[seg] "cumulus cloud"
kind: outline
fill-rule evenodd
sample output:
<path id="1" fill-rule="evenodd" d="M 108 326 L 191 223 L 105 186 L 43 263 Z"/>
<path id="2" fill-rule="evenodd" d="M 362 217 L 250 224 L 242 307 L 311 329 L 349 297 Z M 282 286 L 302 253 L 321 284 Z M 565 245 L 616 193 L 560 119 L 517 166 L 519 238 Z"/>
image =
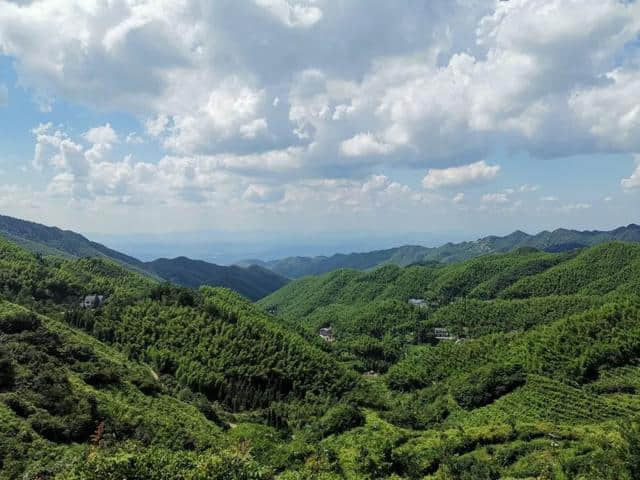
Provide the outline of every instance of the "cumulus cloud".
<path id="1" fill-rule="evenodd" d="M 604 81 L 600 84 L 585 88 L 579 88 L 574 91 L 569 101 L 569 105 L 575 114 L 577 120 L 594 138 L 598 142 L 620 151 L 632 151 L 640 148 L 640 102 L 628 100 L 640 98 L 640 72 L 634 68 L 618 68 L 604 75 Z"/>
<path id="2" fill-rule="evenodd" d="M 93 199 L 106 197 L 129 203 L 154 203 L 160 197 L 165 202 L 178 201 L 196 203 L 206 203 L 218 199 L 242 199 L 253 202 L 273 202 L 282 198 L 283 190 L 261 184 L 250 178 L 280 175 L 299 169 L 303 149 L 297 147 L 245 155 L 227 154 L 184 156 L 165 155 L 156 163 L 136 161 L 132 155 L 117 157 L 112 149 L 119 136 L 109 124 L 93 128 L 82 134 L 82 139 L 91 144 L 86 146 L 76 141 L 66 132 L 48 123 L 39 125 L 32 130 L 36 142 L 33 163 L 34 168 L 51 174 L 47 193 L 56 196 L 68 196 L 75 199 Z"/>
<path id="3" fill-rule="evenodd" d="M 322 10 L 313 4 L 313 0 L 302 1 L 288 0 L 255 0 L 255 3 L 268 11 L 285 25 L 289 27 L 310 27 L 322 19 Z"/>
<path id="4" fill-rule="evenodd" d="M 281 189 L 263 185 L 250 184 L 243 194 L 242 198 L 251 202 L 258 203 L 270 203 L 277 202 L 283 199 L 284 195 L 284 191 Z"/>
<path id="5" fill-rule="evenodd" d="M 625 179 L 621 180 L 621 185 L 623 189 L 627 189 L 640 188 L 640 155 L 636 155 L 636 162 L 637 166 L 635 170 L 630 177 Z"/>
<path id="6" fill-rule="evenodd" d="M 360 134 L 342 142 L 340 146 L 340 150 L 343 155 L 351 157 L 367 156 L 372 155 L 386 155 L 392 152 L 394 148 L 393 146 L 379 141 L 371 133 L 366 133 Z"/>
<path id="7" fill-rule="evenodd" d="M 640 71 L 634 62 L 623 61 L 636 51 L 631 43 L 640 32 L 640 3 L 614 0 L 512 0 L 508 2 L 478 2 L 435 0 L 418 9 L 410 2 L 401 5 L 380 0 L 355 0 L 346 4 L 316 0 L 255 0 L 251 2 L 184 0 L 93 2 L 49 0 L 45 2 L 5 2 L 0 5 L 0 49 L 15 60 L 20 83 L 32 89 L 40 99 L 63 99 L 96 107 L 126 111 L 148 120 L 147 133 L 160 138 L 167 152 L 188 155 L 273 150 L 313 143 L 310 161 L 322 161 L 347 171 L 359 160 L 373 168 L 394 153 L 393 161 L 424 167 L 436 160 L 447 166 L 488 153 L 495 144 L 548 156 L 582 153 L 587 148 L 603 151 L 627 150 L 637 146 L 640 106 L 624 99 L 640 97 Z M 331 157 L 336 151 L 350 158 L 349 163 Z"/>
<path id="8" fill-rule="evenodd" d="M 34 156 L 32 164 L 35 169 L 41 170 L 47 167 L 52 167 L 58 169 L 63 169 L 80 176 L 85 175 L 88 167 L 84 155 L 84 148 L 79 144 L 75 142 L 64 132 L 60 130 L 54 130 L 51 123 L 41 124 L 32 130 L 36 140 Z"/>
<path id="9" fill-rule="evenodd" d="M 144 143 L 144 139 L 139 135 L 135 132 L 131 132 L 126 136 L 125 143 L 135 145 L 143 144 Z"/>
<path id="10" fill-rule="evenodd" d="M 83 134 L 83 137 L 88 141 L 94 144 L 112 144 L 118 142 L 118 135 L 108 122 L 106 125 L 92 128 Z"/>
<path id="11" fill-rule="evenodd" d="M 207 98 L 202 99 L 202 104 L 196 111 L 186 110 L 172 116 L 172 124 L 164 141 L 165 148 L 179 153 L 208 152 L 215 149 L 215 144 L 234 137 L 241 137 L 245 139 L 250 139 L 267 130 L 267 122 L 265 118 L 258 117 L 263 106 L 265 94 L 264 90 L 255 89 L 245 83 L 237 77 L 233 76 L 225 80 L 210 92 Z M 158 127 L 155 131 L 164 131 Z M 166 129 L 166 122 L 162 125 Z"/>
<path id="12" fill-rule="evenodd" d="M 241 126 L 239 131 L 243 138 L 250 139 L 254 138 L 259 135 L 267 131 L 268 127 L 267 122 L 265 118 L 261 118 L 251 121 L 251 122 Z"/>
<path id="13" fill-rule="evenodd" d="M 55 110 L 58 100 L 108 112 L 118 111 L 138 120 L 146 141 L 159 144 L 161 158 L 139 162 L 120 151 L 143 141 L 137 134 L 118 135 L 109 124 L 87 130 L 83 136 L 72 136 L 51 125 L 35 129 L 34 166 L 49 175 L 51 195 L 117 198 L 120 202 L 142 202 L 166 191 L 170 201 L 209 203 L 223 198 L 248 203 L 283 195 L 278 201 L 262 202 L 260 208 L 303 209 L 305 199 L 319 208 L 342 201 L 357 208 L 441 202 L 449 206 L 465 201 L 462 193 L 439 198 L 435 190 L 491 181 L 502 170 L 478 158 L 494 158 L 493 153 L 526 152 L 537 158 L 600 152 L 640 152 L 640 74 L 637 39 L 640 32 L 640 2 L 609 0 L 511 0 L 507 2 L 432 0 L 417 8 L 415 2 L 298 0 L 208 1 L 198 0 L 126 0 L 102 2 L 48 0 L 38 2 L 0 2 L 0 52 L 12 59 L 19 82 L 44 107 Z M 426 172 L 422 185 L 429 191 L 418 192 L 392 179 L 395 166 Z M 487 205 L 539 190 L 537 185 L 523 185 L 486 200 Z M 620 181 L 625 190 L 639 186 L 639 171 Z"/>
<path id="14" fill-rule="evenodd" d="M 145 124 L 146 130 L 149 135 L 153 137 L 158 137 L 166 131 L 169 124 L 169 117 L 165 114 L 160 114 L 153 118 L 148 118 Z"/>
<path id="15" fill-rule="evenodd" d="M 491 180 L 495 178 L 500 170 L 500 165 L 489 165 L 484 161 L 480 161 L 475 163 L 463 166 L 444 169 L 430 169 L 424 178 L 422 183 L 425 188 L 432 189 L 457 186 L 473 183 L 477 183 Z"/>

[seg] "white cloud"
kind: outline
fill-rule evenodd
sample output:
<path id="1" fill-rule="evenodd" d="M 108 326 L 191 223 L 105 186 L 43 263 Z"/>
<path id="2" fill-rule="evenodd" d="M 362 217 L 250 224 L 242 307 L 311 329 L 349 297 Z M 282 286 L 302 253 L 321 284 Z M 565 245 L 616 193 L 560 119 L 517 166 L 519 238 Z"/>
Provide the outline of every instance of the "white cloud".
<path id="1" fill-rule="evenodd" d="M 484 161 L 480 161 L 475 163 L 463 166 L 444 169 L 430 169 L 422 182 L 424 187 L 430 189 L 437 189 L 437 188 L 458 186 L 471 183 L 476 183 L 488 181 L 494 179 L 500 171 L 500 165 L 489 165 Z"/>
<path id="2" fill-rule="evenodd" d="M 125 143 L 133 145 L 139 145 L 144 143 L 144 139 L 139 135 L 135 132 L 130 132 L 127 136 L 125 140 Z"/>
<path id="3" fill-rule="evenodd" d="M 362 186 L 362 192 L 366 193 L 369 192 L 382 191 L 388 188 L 391 184 L 391 182 L 387 176 L 383 175 L 372 175 Z"/>
<path id="4" fill-rule="evenodd" d="M 258 203 L 272 203 L 280 201 L 284 198 L 284 191 L 281 189 L 263 185 L 250 184 L 243 194 L 242 198 L 251 202 Z"/>
<path id="5" fill-rule="evenodd" d="M 289 27 L 301 27 L 303 28 L 310 27 L 322 19 L 323 14 L 321 9 L 313 5 L 313 0 L 299 1 L 301 0 L 254 0 L 256 4 L 264 8 L 285 25 Z"/>
<path id="6" fill-rule="evenodd" d="M 520 185 L 519 191 L 525 193 L 531 193 L 536 192 L 542 188 L 538 185 L 533 185 L 525 184 L 521 186 Z"/>
<path id="7" fill-rule="evenodd" d="M 482 202 L 492 204 L 502 204 L 509 203 L 510 199 L 506 193 L 489 193 L 482 196 Z"/>
<path id="8" fill-rule="evenodd" d="M 58 101 L 107 112 L 118 111 L 144 121 L 145 140 L 159 143 L 161 160 L 141 162 L 115 153 L 141 141 L 139 136 L 122 132 L 121 144 L 109 124 L 87 131 L 84 137 L 70 135 L 51 125 L 36 129 L 34 163 L 49 180 L 51 194 L 133 203 L 166 196 L 168 202 L 211 204 L 222 199 L 241 205 L 259 197 L 258 189 L 278 188 L 284 192 L 281 201 L 260 204 L 260 208 L 321 208 L 324 201 L 338 211 L 341 200 L 355 209 L 370 211 L 377 204 L 390 209 L 438 201 L 455 212 L 452 201 L 464 202 L 463 184 L 489 182 L 499 174 L 501 166 L 475 161 L 505 152 L 529 152 L 532 158 L 603 152 L 640 152 L 640 73 L 636 39 L 640 33 L 640 3 L 611 0 L 512 0 L 505 2 L 432 0 L 417 9 L 414 2 L 297 0 L 257 0 L 246 2 L 204 2 L 200 0 L 128 0 L 97 2 L 47 0 L 39 2 L 0 2 L 0 51 L 13 60 L 18 83 L 40 104 L 55 111 Z M 422 180 L 425 189 L 457 188 L 445 196 L 414 190 L 392 179 L 395 166 L 422 172 L 433 166 Z M 538 185 L 524 185 L 499 193 L 515 205 L 518 193 L 536 193 Z M 624 189 L 638 187 L 640 172 L 620 181 Z M 502 203 L 498 195 L 488 203 Z"/>
<path id="9" fill-rule="evenodd" d="M 47 193 L 53 196 L 58 196 L 67 197 L 72 195 L 74 187 L 75 181 L 74 175 L 71 173 L 62 173 L 53 177 L 49 184 L 47 188 Z"/>
<path id="10" fill-rule="evenodd" d="M 111 198 L 120 202 L 135 203 L 156 203 L 160 197 L 164 202 L 208 203 L 216 198 L 241 199 L 255 202 L 260 199 L 274 201 L 277 195 L 283 196 L 282 191 L 247 179 L 252 176 L 281 175 L 298 170 L 303 149 L 293 148 L 246 155 L 226 154 L 191 156 L 164 156 L 158 163 L 137 162 L 131 154 L 119 159 L 114 156 L 111 143 L 94 143 L 87 147 L 75 141 L 65 132 L 49 124 L 41 124 L 32 130 L 36 143 L 33 163 L 34 167 L 52 175 L 47 192 L 58 197 L 67 196 L 76 199 L 88 199 Z M 96 142 L 111 142 L 119 140 L 116 133 L 108 124 L 102 127 L 93 128 L 82 134 L 83 139 Z"/>
<path id="11" fill-rule="evenodd" d="M 107 155 L 112 149 L 113 144 L 119 142 L 119 137 L 108 122 L 106 125 L 92 128 L 83 134 L 83 138 L 93 144 L 84 154 L 87 160 L 94 163 L 100 161 L 105 160 Z"/>
<path id="12" fill-rule="evenodd" d="M 576 121 L 587 129 L 599 143 L 624 151 L 640 149 L 640 102 L 631 100 L 640 98 L 640 70 L 629 68 L 625 69 L 619 68 L 605 74 L 602 82 L 590 87 L 576 89 L 568 102 L 576 117 Z"/>
<path id="13" fill-rule="evenodd" d="M 307 143 L 316 145 L 314 161 L 332 162 L 349 170 L 353 165 L 327 158 L 342 148 L 371 166 L 385 161 L 383 157 L 372 161 L 366 156 L 380 157 L 403 150 L 393 161 L 421 167 L 441 160 L 443 167 L 488 153 L 496 144 L 547 155 L 581 153 L 585 146 L 602 150 L 629 149 L 637 143 L 639 106 L 628 98 L 639 98 L 640 70 L 624 60 L 637 50 L 630 44 L 640 32 L 640 3 L 611 0 L 512 0 L 508 2 L 455 2 L 435 0 L 419 10 L 412 4 L 357 0 L 345 4 L 320 0 L 255 0 L 251 2 L 201 2 L 197 0 L 124 0 L 117 2 L 46 1 L 0 3 L 0 49 L 14 59 L 20 83 L 31 89 L 48 106 L 55 97 L 98 108 L 115 109 L 149 119 L 147 133 L 162 138 L 163 146 L 172 153 L 189 155 L 281 149 Z M 288 117 L 265 104 L 278 104 L 273 99 L 288 100 Z M 247 35 L 245 25 L 251 25 L 252 35 Z"/>
<path id="14" fill-rule="evenodd" d="M 558 200 L 559 199 L 555 196 L 544 196 L 540 198 L 541 201 L 546 202 L 557 202 Z"/>
<path id="15" fill-rule="evenodd" d="M 386 155 L 394 151 L 394 146 L 379 141 L 371 133 L 362 133 L 342 142 L 340 146 L 340 150 L 343 155 L 351 157 L 374 155 Z"/>
<path id="16" fill-rule="evenodd" d="M 145 126 L 146 130 L 149 135 L 153 137 L 157 137 L 161 135 L 166 131 L 169 124 L 169 117 L 165 114 L 160 114 L 154 118 L 150 118 L 146 121 Z"/>
<path id="17" fill-rule="evenodd" d="M 462 203 L 465 199 L 465 194 L 463 193 L 457 193 L 452 200 L 452 203 L 457 204 L 458 204 Z"/>
<path id="18" fill-rule="evenodd" d="M 50 122 L 46 124 L 41 124 L 32 130 L 36 140 L 34 158 L 32 163 L 34 168 L 41 170 L 47 167 L 53 168 L 58 170 L 65 169 L 80 176 L 85 175 L 88 167 L 87 162 L 83 154 L 83 147 L 79 144 L 70 139 L 68 135 L 62 131 L 58 130 L 53 131 L 53 126 Z"/>
<path id="19" fill-rule="evenodd" d="M 621 181 L 621 185 L 623 189 L 629 189 L 640 188 L 640 155 L 636 155 L 636 160 L 637 166 L 635 170 L 629 178 L 626 178 Z"/>
<path id="20" fill-rule="evenodd" d="M 561 206 L 558 210 L 563 213 L 573 213 L 577 211 L 581 211 L 590 209 L 592 207 L 591 204 L 585 203 L 576 203 L 572 204 L 569 204 Z"/>
<path id="21" fill-rule="evenodd" d="M 188 154 L 195 152 L 207 152 L 213 148 L 222 141 L 237 137 L 248 139 L 254 138 L 260 133 L 266 131 L 267 125 L 266 119 L 259 116 L 264 106 L 265 90 L 254 89 L 235 76 L 232 76 L 210 91 L 206 98 L 202 98 L 201 106 L 195 110 L 185 110 L 172 116 L 172 124 L 164 141 L 165 148 L 176 152 Z"/>
<path id="22" fill-rule="evenodd" d="M 266 132 L 268 128 L 267 122 L 265 118 L 260 118 L 241 126 L 239 130 L 242 137 L 247 139 L 251 139 L 257 136 Z"/>
<path id="23" fill-rule="evenodd" d="M 118 142 L 118 135 L 108 122 L 106 125 L 92 128 L 83 134 L 83 137 L 88 141 L 94 144 L 113 144 Z"/>

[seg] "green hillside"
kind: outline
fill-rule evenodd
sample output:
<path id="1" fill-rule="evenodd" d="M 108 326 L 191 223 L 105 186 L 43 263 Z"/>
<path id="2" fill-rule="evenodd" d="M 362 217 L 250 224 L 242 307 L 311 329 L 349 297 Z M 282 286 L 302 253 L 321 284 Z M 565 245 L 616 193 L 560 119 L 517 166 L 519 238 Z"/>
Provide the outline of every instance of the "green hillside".
<path id="1" fill-rule="evenodd" d="M 286 284 L 287 280 L 281 276 L 269 270 L 256 266 L 245 268 L 235 266 L 227 267 L 181 257 L 173 259 L 160 259 L 150 262 L 144 262 L 89 240 L 83 236 L 74 232 L 0 215 L 0 236 L 18 244 L 30 251 L 47 256 L 56 256 L 64 258 L 94 258 L 111 260 L 129 269 L 151 277 L 157 280 L 162 280 L 189 287 L 210 286 L 229 288 L 252 300 L 256 300 L 265 296 Z"/>
<path id="2" fill-rule="evenodd" d="M 503 237 L 490 236 L 474 241 L 458 243 L 450 243 L 434 248 L 415 246 L 407 246 L 364 253 L 338 254 L 328 257 L 293 257 L 265 262 L 250 260 L 238 264 L 244 266 L 256 264 L 289 278 L 298 278 L 310 275 L 319 275 L 343 268 L 362 270 L 367 270 L 386 264 L 405 266 L 415 263 L 434 261 L 445 263 L 456 263 L 487 254 L 504 253 L 521 248 L 532 248 L 549 252 L 566 252 L 613 241 L 640 242 L 640 226 L 633 224 L 610 231 L 582 231 L 559 229 L 552 232 L 545 231 L 533 236 L 519 231 Z"/>
<path id="3" fill-rule="evenodd" d="M 221 287 L 232 289 L 252 300 L 257 300 L 277 290 L 286 284 L 287 280 L 283 277 L 259 266 L 252 266 L 245 268 L 235 266 L 225 267 L 198 260 L 193 260 L 183 257 L 172 259 L 159 259 L 145 264 L 146 269 L 159 277 L 173 283 L 194 288 L 205 285 Z"/>
<path id="4" fill-rule="evenodd" d="M 0 215 L 0 235 L 18 244 L 31 251 L 45 255 L 56 255 L 67 257 L 83 258 L 87 257 L 109 259 L 131 269 L 141 272 L 145 270 L 142 262 L 134 258 L 108 248 L 103 245 L 90 241 L 83 236 L 74 232 L 14 218 Z"/>
<path id="5" fill-rule="evenodd" d="M 454 265 L 430 263 L 405 267 L 390 265 L 368 272 L 345 270 L 294 281 L 255 305 L 229 290 L 205 287 L 196 290 L 157 282 L 107 260 L 42 257 L 0 238 L 0 480 L 20 478 L 65 480 L 124 479 L 405 480 L 582 479 L 635 480 L 640 469 L 640 245 L 612 243 L 572 253 L 553 254 L 525 248 L 506 254 L 492 254 Z M 105 305 L 83 310 L 78 303 L 87 294 L 106 295 Z M 334 341 L 323 340 L 318 334 L 321 327 L 332 327 Z M 434 328 L 448 329 L 454 338 L 439 341 Z M 423 307 L 409 304 L 408 299 L 424 299 Z"/>

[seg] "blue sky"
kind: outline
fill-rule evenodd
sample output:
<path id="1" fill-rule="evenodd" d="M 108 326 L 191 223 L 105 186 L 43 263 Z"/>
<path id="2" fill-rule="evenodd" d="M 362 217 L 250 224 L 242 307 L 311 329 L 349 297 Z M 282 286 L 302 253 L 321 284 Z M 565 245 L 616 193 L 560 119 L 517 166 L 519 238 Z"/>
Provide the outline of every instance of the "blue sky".
<path id="1" fill-rule="evenodd" d="M 640 12 L 638 3 L 615 0 L 436 0 L 429 2 L 370 0 L 242 0 L 118 1 L 41 0 L 0 2 L 0 212 L 95 235 L 162 239 L 167 233 L 226 242 L 238 237 L 256 244 L 267 237 L 270 244 L 314 243 L 355 249 L 363 236 L 382 247 L 408 238 L 422 243 L 522 230 L 531 232 L 559 227 L 599 229 L 640 221 Z"/>

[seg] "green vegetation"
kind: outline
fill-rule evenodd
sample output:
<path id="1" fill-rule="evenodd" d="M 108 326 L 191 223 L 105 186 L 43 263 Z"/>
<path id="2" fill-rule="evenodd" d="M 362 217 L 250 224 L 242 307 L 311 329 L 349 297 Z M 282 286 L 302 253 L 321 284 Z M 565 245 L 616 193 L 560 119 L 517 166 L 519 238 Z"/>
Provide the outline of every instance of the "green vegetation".
<path id="1" fill-rule="evenodd" d="M 225 267 L 198 260 L 193 260 L 183 257 L 172 259 L 159 259 L 145 264 L 146 270 L 167 281 L 183 286 L 195 288 L 206 285 L 232 289 L 251 300 L 257 300 L 277 290 L 286 284 L 287 280 L 283 277 L 259 266 L 250 266 L 246 268 L 235 266 Z"/>
<path id="2" fill-rule="evenodd" d="M 368 272 L 345 270 L 294 281 L 255 305 L 230 290 L 206 287 L 197 290 L 158 282 L 103 259 L 82 259 L 41 256 L 0 238 L 0 478 L 69 480 L 126 479 L 394 480 L 509 479 L 637 479 L 640 452 L 640 245 L 612 243 L 570 253 L 545 253 L 530 248 L 484 256 L 454 266 L 430 262 L 403 267 L 390 265 Z M 105 295 L 106 303 L 95 308 L 80 308 L 80 300 L 91 293 Z M 331 335 L 321 339 L 319 329 L 330 327 Z"/>
<path id="3" fill-rule="evenodd" d="M 234 266 L 227 267 L 181 257 L 173 259 L 159 259 L 152 262 L 144 262 L 91 241 L 74 232 L 0 215 L 0 235 L 32 252 L 43 256 L 70 259 L 100 259 L 114 262 L 128 269 L 160 281 L 165 281 L 192 288 L 206 285 L 231 289 L 252 300 L 257 300 L 275 291 L 287 283 L 285 278 L 266 269 L 256 266 L 245 268 Z"/>

